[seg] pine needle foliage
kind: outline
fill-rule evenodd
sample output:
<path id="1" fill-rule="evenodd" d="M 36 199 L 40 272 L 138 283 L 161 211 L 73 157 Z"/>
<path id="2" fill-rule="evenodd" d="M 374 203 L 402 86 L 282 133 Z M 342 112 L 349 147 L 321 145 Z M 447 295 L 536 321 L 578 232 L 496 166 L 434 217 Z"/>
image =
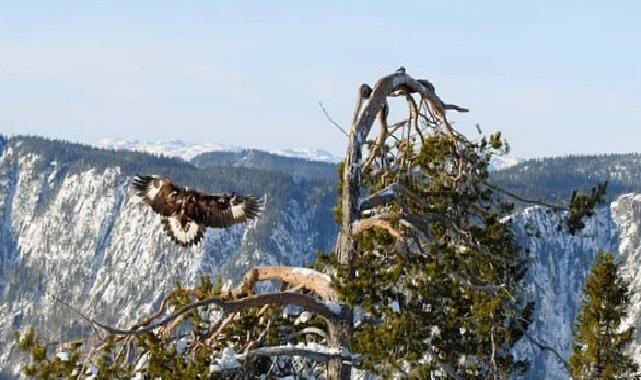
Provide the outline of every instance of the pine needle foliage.
<path id="1" fill-rule="evenodd" d="M 514 359 L 510 349 L 522 336 L 529 323 L 532 306 L 521 295 L 519 282 L 526 272 L 527 259 L 515 243 L 510 221 L 506 216 L 512 204 L 500 201 L 484 183 L 488 176 L 488 164 L 492 154 L 506 148 L 499 133 L 475 142 L 462 138 L 456 142 L 463 144 L 454 150 L 451 138 L 440 133 L 425 137 L 422 143 L 401 147 L 399 155 L 405 158 L 401 171 L 387 171 L 383 177 L 374 167 L 364 179 L 363 193 L 373 193 L 395 182 L 407 191 L 400 201 L 380 206 L 373 215 L 387 214 L 386 219 L 407 239 L 402 245 L 386 230 L 377 228 L 364 231 L 356 239 L 357 253 L 349 268 L 338 266 L 336 286 L 344 302 L 364 311 L 363 322 L 356 326 L 351 350 L 364 355 L 364 367 L 386 378 L 403 371 L 411 378 L 430 378 L 437 375 L 446 376 L 440 369 L 449 368 L 449 377 L 480 378 L 487 376 L 506 378 L 511 374 L 525 371 L 528 363 Z M 453 173 L 454 163 L 460 156 L 465 156 L 465 174 L 457 179 Z"/>
<path id="2" fill-rule="evenodd" d="M 573 379 L 601 379 L 606 380 L 631 378 L 633 373 L 638 369 L 636 365 L 626 353 L 626 347 L 632 342 L 634 327 L 622 329 L 621 324 L 627 313 L 630 301 L 630 296 L 627 282 L 618 274 L 618 266 L 612 253 L 600 252 L 595 259 L 592 270 L 585 284 L 582 302 L 582 309 L 577 319 L 572 355 L 570 359 L 570 371 Z"/>

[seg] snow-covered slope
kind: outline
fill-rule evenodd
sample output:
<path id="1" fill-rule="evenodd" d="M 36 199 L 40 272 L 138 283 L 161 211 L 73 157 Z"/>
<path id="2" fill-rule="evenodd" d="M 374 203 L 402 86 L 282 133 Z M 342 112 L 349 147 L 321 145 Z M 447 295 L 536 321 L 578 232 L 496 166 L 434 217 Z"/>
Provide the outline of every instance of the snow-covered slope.
<path id="1" fill-rule="evenodd" d="M 560 216 L 537 207 L 528 209 L 515 218 L 515 230 L 523 247 L 528 250 L 533 262 L 525 280 L 529 283 L 529 292 L 536 302 L 536 310 L 530 332 L 533 338 L 546 345 L 553 347 L 567 359 L 571 353 L 572 331 L 580 306 L 580 295 L 586 278 L 589 274 L 594 257 L 599 250 L 616 252 L 621 263 L 621 275 L 630 281 L 630 289 L 633 295 L 626 326 L 632 325 L 636 327 L 635 340 L 629 349 L 635 361 L 641 365 L 641 268 L 641 194 L 624 194 L 609 206 L 601 208 L 586 224 L 586 228 L 576 237 L 557 231 Z M 528 341 L 522 340 L 515 350 L 517 356 L 531 359 L 531 369 L 525 379 L 569 379 L 562 365 L 551 352 L 542 352 Z M 540 232 L 540 237 L 536 237 L 536 231 Z"/>
<path id="2" fill-rule="evenodd" d="M 189 160 L 203 153 L 218 151 L 240 152 L 243 148 L 239 147 L 212 143 L 206 143 L 194 144 L 185 142 L 181 140 L 161 140 L 154 142 L 143 142 L 136 140 L 112 139 L 103 139 L 94 144 L 96 147 L 108 149 L 137 151 L 155 154 L 162 154 L 173 157 L 178 157 Z M 287 157 L 303 158 L 308 160 L 334 163 L 338 162 L 340 158 L 323 149 L 309 148 L 295 149 L 288 148 L 284 149 L 277 149 L 267 150 L 267 152 L 277 155 Z"/>
<path id="3" fill-rule="evenodd" d="M 278 201 L 279 194 L 267 194 L 266 208 L 279 201 L 283 205 L 248 225 L 240 225 L 224 230 L 209 230 L 200 246 L 187 249 L 178 247 L 167 240 L 160 227 L 160 219 L 134 195 L 130 188 L 128 176 L 117 166 L 69 169 L 70 163 L 46 162 L 38 153 L 26 153 L 17 148 L 21 142 L 14 139 L 0 150 L 0 327 L 0 377 L 17 369 L 16 352 L 13 346 L 13 332 L 31 324 L 51 340 L 89 333 L 90 329 L 73 312 L 53 300 L 52 294 L 107 322 L 123 327 L 155 309 L 165 293 L 174 287 L 177 280 L 192 286 L 204 274 L 214 276 L 221 272 L 225 278 L 236 278 L 249 266 L 281 263 L 301 266 L 312 260 L 316 249 L 326 249 L 333 244 L 335 234 L 329 204 L 320 205 L 318 195 L 325 188 L 317 187 L 314 200 L 297 197 Z M 322 197 L 334 197 L 332 186 L 327 186 L 327 194 Z"/>
<path id="4" fill-rule="evenodd" d="M 322 149 L 310 148 L 304 148 L 300 149 L 274 149 L 267 151 L 270 153 L 282 156 L 288 157 L 292 157 L 305 159 L 313 161 L 319 161 L 324 162 L 335 163 L 339 162 L 341 158 L 335 155 L 328 151 Z"/>
<path id="5" fill-rule="evenodd" d="M 193 144 L 187 143 L 181 140 L 161 140 L 151 143 L 147 142 L 143 142 L 133 139 L 126 140 L 122 139 L 104 139 L 97 141 L 94 145 L 99 148 L 119 150 L 128 150 L 156 154 L 161 154 L 173 157 L 177 157 L 189 160 L 198 155 L 203 153 L 215 151 L 236 151 L 241 148 L 229 147 L 224 145 L 209 143 Z"/>
<path id="6" fill-rule="evenodd" d="M 620 236 L 618 251 L 621 262 L 621 270 L 622 274 L 629 282 L 629 288 L 632 294 L 630 305 L 629 315 L 625 322 L 626 326 L 635 326 L 634 342 L 631 346 L 631 352 L 637 363 L 641 365 L 641 194 L 628 194 L 618 198 L 612 205 L 613 220 L 618 227 Z"/>
<path id="7" fill-rule="evenodd" d="M 510 167 L 514 166 L 526 160 L 516 157 L 505 155 L 496 155 L 491 158 L 489 166 L 489 171 L 496 171 L 506 169 Z"/>

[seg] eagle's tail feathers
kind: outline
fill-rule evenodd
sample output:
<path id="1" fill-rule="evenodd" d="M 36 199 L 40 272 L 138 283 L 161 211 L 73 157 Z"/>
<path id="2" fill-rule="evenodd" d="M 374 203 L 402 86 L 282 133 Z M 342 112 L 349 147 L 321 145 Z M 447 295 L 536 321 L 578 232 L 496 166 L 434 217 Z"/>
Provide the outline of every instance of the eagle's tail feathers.
<path id="1" fill-rule="evenodd" d="M 186 247 L 199 244 L 202 239 L 204 230 L 203 226 L 192 220 L 188 220 L 184 227 L 182 225 L 177 216 L 173 216 L 168 218 L 164 218 L 162 222 L 164 230 L 168 237 L 175 243 L 181 246 Z"/>

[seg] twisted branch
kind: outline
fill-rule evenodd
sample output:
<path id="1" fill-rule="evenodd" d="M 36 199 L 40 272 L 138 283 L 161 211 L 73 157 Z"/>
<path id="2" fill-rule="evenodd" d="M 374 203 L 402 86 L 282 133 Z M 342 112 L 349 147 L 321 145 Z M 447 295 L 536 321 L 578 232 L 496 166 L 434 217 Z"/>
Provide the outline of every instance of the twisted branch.
<path id="1" fill-rule="evenodd" d="M 290 304 L 294 304 L 316 313 L 322 316 L 329 321 L 336 321 L 341 320 L 345 316 L 335 314 L 327 305 L 310 296 L 304 294 L 281 292 L 276 293 L 267 293 L 249 297 L 238 300 L 227 301 L 218 297 L 214 298 L 209 298 L 189 304 L 176 311 L 157 323 L 151 324 L 144 327 L 133 329 L 122 329 L 113 327 L 103 323 L 99 322 L 92 318 L 86 317 L 92 324 L 114 335 L 138 335 L 152 331 L 169 323 L 175 320 L 184 314 L 199 307 L 211 305 L 215 305 L 221 308 L 225 314 L 242 311 L 250 308 L 259 307 L 268 304 L 285 305 Z"/>
<path id="2" fill-rule="evenodd" d="M 331 286 L 331 280 L 328 275 L 308 268 L 279 266 L 267 266 L 263 267 L 257 267 L 250 270 L 246 273 L 240 286 L 230 294 L 232 298 L 236 298 L 246 294 L 252 294 L 255 283 L 259 281 L 276 280 L 286 282 L 293 286 L 300 286 L 317 294 L 324 300 L 337 300 L 338 296 L 335 291 Z"/>

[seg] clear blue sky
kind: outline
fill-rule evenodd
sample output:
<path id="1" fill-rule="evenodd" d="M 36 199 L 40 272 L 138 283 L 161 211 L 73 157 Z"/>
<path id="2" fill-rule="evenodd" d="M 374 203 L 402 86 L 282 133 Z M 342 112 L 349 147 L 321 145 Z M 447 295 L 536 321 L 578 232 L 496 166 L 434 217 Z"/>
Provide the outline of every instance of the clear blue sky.
<path id="1" fill-rule="evenodd" d="M 444 100 L 471 108 L 470 115 L 451 115 L 460 130 L 475 134 L 474 123 L 479 122 L 485 132 L 503 130 L 516 156 L 529 157 L 578 153 L 641 151 L 641 1 L 406 1 L 402 2 L 290 1 L 73 1 L 0 1 L 0 132 L 6 134 L 34 134 L 85 142 L 114 137 L 151 141 L 177 138 L 192 142 L 209 142 L 264 148 L 312 146 L 343 154 L 344 139 L 325 119 L 317 104 L 322 100 L 335 119 L 347 126 L 356 88 L 404 65 L 411 75 L 431 79 Z"/>

